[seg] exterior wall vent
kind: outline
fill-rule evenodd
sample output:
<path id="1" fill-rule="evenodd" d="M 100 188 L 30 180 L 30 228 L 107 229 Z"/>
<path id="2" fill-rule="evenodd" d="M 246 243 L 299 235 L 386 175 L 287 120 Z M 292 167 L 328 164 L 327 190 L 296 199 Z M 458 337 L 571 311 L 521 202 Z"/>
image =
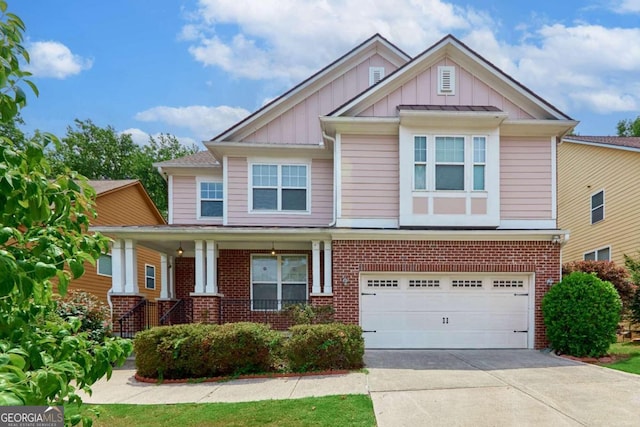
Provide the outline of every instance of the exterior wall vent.
<path id="1" fill-rule="evenodd" d="M 385 74 L 385 70 L 384 67 L 370 67 L 369 70 L 369 85 L 371 86 L 377 83 L 384 78 Z"/>
<path id="2" fill-rule="evenodd" d="M 455 95 L 455 88 L 456 84 L 455 73 L 455 66 L 438 66 L 438 95 Z"/>

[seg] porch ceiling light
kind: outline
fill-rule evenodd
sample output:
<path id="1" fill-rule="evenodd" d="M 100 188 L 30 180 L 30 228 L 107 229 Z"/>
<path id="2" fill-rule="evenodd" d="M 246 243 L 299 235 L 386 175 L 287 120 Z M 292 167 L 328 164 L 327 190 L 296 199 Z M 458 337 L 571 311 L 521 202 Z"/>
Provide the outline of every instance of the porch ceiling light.
<path id="1" fill-rule="evenodd" d="M 177 248 L 176 252 L 178 256 L 178 257 L 182 257 L 182 256 L 184 252 L 184 251 L 181 245 L 181 241 L 179 244 L 178 250 Z"/>
<path id="2" fill-rule="evenodd" d="M 272 256 L 276 256 L 276 252 L 273 241 L 272 243 L 271 254 Z"/>

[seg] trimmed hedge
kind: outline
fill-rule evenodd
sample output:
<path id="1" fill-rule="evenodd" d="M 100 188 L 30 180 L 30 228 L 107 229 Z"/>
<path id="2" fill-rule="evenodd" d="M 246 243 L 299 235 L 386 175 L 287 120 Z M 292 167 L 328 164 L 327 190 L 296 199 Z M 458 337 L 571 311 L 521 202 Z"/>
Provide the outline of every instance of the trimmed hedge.
<path id="1" fill-rule="evenodd" d="M 134 341 L 134 347 L 138 374 L 145 377 L 164 379 L 195 378 L 212 377 L 263 372 L 269 371 L 272 364 L 272 350 L 280 345 L 281 334 L 272 330 L 266 325 L 254 323 L 236 323 L 223 325 L 189 324 L 154 328 L 137 334 Z"/>
<path id="2" fill-rule="evenodd" d="M 138 333 L 134 339 L 137 373 L 141 376 L 150 378 L 169 379 L 202 378 L 282 371 L 299 372 L 339 369 L 355 369 L 363 366 L 364 344 L 361 327 L 354 325 L 333 324 L 299 325 L 291 328 L 289 337 L 271 329 L 268 325 L 256 323 L 235 323 L 222 325 L 194 324 L 158 327 Z"/>
<path id="3" fill-rule="evenodd" d="M 297 372 L 337 369 L 354 369 L 363 367 L 364 341 L 362 334 L 362 329 L 356 325 L 347 325 L 336 323 L 331 324 L 299 325 L 290 328 L 291 335 L 284 345 L 284 356 L 288 363 L 291 370 Z"/>
<path id="4" fill-rule="evenodd" d="M 542 311 L 549 341 L 553 349 L 560 353 L 581 357 L 585 356 L 598 357 L 606 354 L 611 343 L 616 342 L 616 331 L 620 319 L 621 301 L 617 291 L 611 283 L 602 281 L 594 274 L 589 274 L 581 272 L 573 272 L 563 278 L 561 282 L 553 286 L 542 300 Z"/>

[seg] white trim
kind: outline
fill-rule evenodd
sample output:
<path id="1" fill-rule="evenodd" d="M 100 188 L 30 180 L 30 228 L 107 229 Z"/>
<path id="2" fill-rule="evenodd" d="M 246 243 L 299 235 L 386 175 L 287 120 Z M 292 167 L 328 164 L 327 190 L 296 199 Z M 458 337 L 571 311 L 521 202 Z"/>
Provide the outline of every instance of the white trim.
<path id="1" fill-rule="evenodd" d="M 194 292 L 198 294 L 205 294 L 205 256 L 204 249 L 203 240 L 195 240 L 195 275 Z"/>
<path id="2" fill-rule="evenodd" d="M 611 261 L 612 257 L 612 254 L 611 245 L 606 245 L 608 246 L 603 246 L 596 249 L 590 250 L 586 252 L 583 253 L 583 260 L 586 260 L 585 257 L 587 254 L 594 253 L 595 257 L 595 261 L 602 261 L 598 259 L 598 252 L 602 250 L 607 249 L 609 252 L 609 259 L 603 261 Z"/>
<path id="3" fill-rule="evenodd" d="M 168 257 L 166 253 L 160 253 L 160 272 L 161 276 L 160 285 L 161 286 L 160 293 L 160 299 L 170 299 L 169 281 L 170 263 L 169 265 Z"/>
<path id="4" fill-rule="evenodd" d="M 332 294 L 333 290 L 332 283 L 332 245 L 330 240 L 325 240 L 323 244 L 324 244 L 324 283 L 323 294 L 325 295 Z"/>
<path id="5" fill-rule="evenodd" d="M 137 279 L 137 258 L 135 242 L 131 239 L 124 239 L 124 273 L 125 278 L 124 287 L 124 292 L 127 294 L 139 294 L 139 289 Z"/>
<path id="6" fill-rule="evenodd" d="M 336 223 L 342 216 L 342 161 L 341 163 L 342 155 L 341 138 L 341 134 L 337 134 L 335 138 L 335 144 L 334 151 L 335 149 L 334 160 L 334 190 L 336 194 L 335 199 L 336 207 L 335 205 L 336 215 L 335 214 Z"/>
<path id="7" fill-rule="evenodd" d="M 150 290 L 156 290 L 157 288 L 157 276 L 156 272 L 157 270 L 155 265 L 145 263 L 144 266 L 145 281 L 144 285 L 145 289 Z M 153 278 L 154 286 L 153 288 L 149 288 L 147 284 L 147 279 L 152 277 L 147 275 L 147 267 L 152 267 L 154 272 L 154 276 L 151 278 Z"/>
<path id="8" fill-rule="evenodd" d="M 271 158 L 247 158 L 248 171 L 247 172 L 247 199 L 248 213 L 256 215 L 268 214 L 287 215 L 311 215 L 311 205 L 312 199 L 311 195 L 312 185 L 311 179 L 312 175 L 311 171 L 312 163 L 311 159 L 286 159 L 286 160 Z M 277 206 L 275 210 L 253 210 L 253 165 L 277 166 L 277 184 L 276 188 L 277 196 Z M 282 210 L 282 166 L 306 166 L 306 210 Z"/>
<path id="9" fill-rule="evenodd" d="M 199 220 L 213 221 L 218 220 L 223 220 L 224 216 L 224 211 L 226 203 L 227 196 L 224 191 L 225 183 L 224 185 L 224 180 L 216 179 L 211 177 L 207 177 L 197 176 L 195 182 L 196 180 L 196 219 Z M 201 211 L 201 184 L 206 183 L 222 184 L 222 193 L 223 191 L 222 199 L 204 199 L 210 201 L 222 201 L 222 211 L 223 211 L 221 216 L 202 216 Z"/>
<path id="10" fill-rule="evenodd" d="M 320 241 L 314 240 L 312 243 L 312 271 L 313 275 L 312 280 L 312 293 L 317 294 L 321 293 L 320 262 Z"/>
<path id="11" fill-rule="evenodd" d="M 528 335 L 527 339 L 528 349 L 535 349 L 535 336 L 536 326 L 537 326 L 535 321 L 536 317 L 536 307 L 535 303 L 536 299 L 536 280 L 535 273 L 531 273 L 528 277 L 529 282 L 528 291 L 529 295 L 528 298 Z"/>
<path id="12" fill-rule="evenodd" d="M 336 223 L 336 227 L 364 228 L 398 228 L 398 218 L 339 218 Z"/>
<path id="13" fill-rule="evenodd" d="M 545 229 L 549 230 L 556 229 L 556 219 L 529 219 L 507 220 L 504 219 L 500 221 L 500 225 L 498 229 L 509 230 L 538 230 Z"/>
<path id="14" fill-rule="evenodd" d="M 124 283 L 125 285 L 124 264 L 124 241 L 121 239 L 114 239 L 112 246 L 112 287 L 111 289 L 112 293 L 125 293 Z"/>
<path id="15" fill-rule="evenodd" d="M 555 137 L 550 137 L 551 149 L 551 179 L 552 177 L 551 186 L 552 193 L 551 210 L 551 218 L 557 221 L 557 205 L 558 201 L 557 196 L 557 146 Z"/>
<path id="16" fill-rule="evenodd" d="M 217 253 L 216 244 L 214 240 L 206 240 L 206 275 L 205 292 L 209 294 L 209 293 L 216 294 L 218 293 L 217 278 Z"/>
<path id="17" fill-rule="evenodd" d="M 96 273 L 98 276 L 109 277 L 113 277 L 113 257 L 111 253 L 106 253 L 108 254 L 100 254 L 100 256 L 96 261 Z M 108 256 L 110 258 L 111 262 L 111 274 L 108 274 L 100 273 L 100 258 L 104 256 Z"/>
<path id="18" fill-rule="evenodd" d="M 174 201 L 173 194 L 173 175 L 169 175 L 168 178 L 168 222 L 169 224 L 173 224 L 174 209 L 173 206 Z"/>
<path id="19" fill-rule="evenodd" d="M 229 200 L 228 194 L 228 184 L 229 180 L 228 173 L 228 157 L 225 155 L 222 162 L 223 166 L 222 173 L 223 171 L 223 225 L 228 225 L 228 205 L 227 201 Z"/>
<path id="20" fill-rule="evenodd" d="M 602 222 L 606 219 L 606 197 L 605 190 L 606 189 L 602 188 L 597 191 L 592 193 L 589 198 L 589 204 L 590 208 L 589 213 L 589 224 L 592 225 L 598 224 Z M 596 194 L 602 192 L 602 219 L 593 223 L 593 210 L 594 212 L 593 203 L 593 196 L 598 195 Z"/>

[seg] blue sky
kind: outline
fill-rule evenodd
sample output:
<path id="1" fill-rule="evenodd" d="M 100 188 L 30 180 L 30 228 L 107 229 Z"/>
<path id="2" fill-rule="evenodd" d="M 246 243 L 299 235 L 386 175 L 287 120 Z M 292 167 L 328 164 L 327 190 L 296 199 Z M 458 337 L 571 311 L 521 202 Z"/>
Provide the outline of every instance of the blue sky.
<path id="1" fill-rule="evenodd" d="M 377 32 L 411 55 L 417 54 L 450 32 L 493 63 L 581 123 L 576 130 L 582 135 L 614 135 L 618 120 L 640 116 L 640 0 L 535 1 L 495 0 L 169 0 L 9 0 L 9 10 L 22 18 L 27 26 L 26 45 L 32 57 L 30 67 L 40 91 L 39 98 L 31 97 L 22 114 L 29 134 L 36 128 L 62 136 L 75 118 L 92 120 L 99 125 L 131 133 L 136 141 L 143 144 L 151 134 L 172 133 L 187 144 L 209 139 Z"/>

